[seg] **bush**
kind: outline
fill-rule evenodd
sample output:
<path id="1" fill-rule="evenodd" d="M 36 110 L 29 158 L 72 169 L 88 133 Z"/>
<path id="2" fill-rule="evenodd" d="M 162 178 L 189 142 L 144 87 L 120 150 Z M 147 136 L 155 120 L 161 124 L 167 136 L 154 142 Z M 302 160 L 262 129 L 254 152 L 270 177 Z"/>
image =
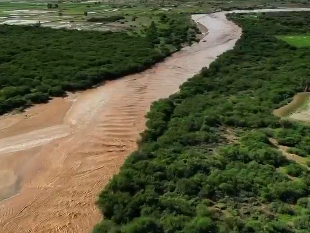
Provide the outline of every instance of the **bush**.
<path id="1" fill-rule="evenodd" d="M 298 205 L 304 208 L 309 208 L 310 206 L 310 201 L 308 197 L 304 198 L 300 198 L 297 202 Z"/>
<path id="2" fill-rule="evenodd" d="M 310 217 L 307 215 L 303 216 L 302 216 L 294 220 L 294 224 L 297 229 L 300 229 L 309 230 L 310 226 Z"/>
<path id="3" fill-rule="evenodd" d="M 122 232 L 125 233 L 147 233 L 145 232 L 154 233 L 164 233 L 164 232 L 160 224 L 154 219 L 141 217 L 136 219 L 132 222 L 125 226 L 124 227 Z"/>
<path id="4" fill-rule="evenodd" d="M 292 163 L 286 167 L 286 170 L 288 174 L 295 177 L 299 177 L 303 175 L 305 171 L 305 168 L 304 168 L 300 165 L 296 163 Z"/>
<path id="5" fill-rule="evenodd" d="M 106 23 L 110 22 L 114 22 L 116 21 L 125 19 L 125 17 L 120 15 L 116 16 L 102 17 L 92 17 L 86 20 L 89 22 L 102 22 Z"/>
<path id="6" fill-rule="evenodd" d="M 213 220 L 207 217 L 198 217 L 194 219 L 185 226 L 184 233 L 207 233 L 205 232 L 212 233 L 217 233 L 218 231 L 218 230 Z"/>
<path id="7" fill-rule="evenodd" d="M 306 157 L 307 155 L 308 154 L 304 151 L 300 149 L 293 147 L 294 148 L 290 148 L 286 151 L 289 153 L 295 154 L 301 156 L 302 157 Z"/>

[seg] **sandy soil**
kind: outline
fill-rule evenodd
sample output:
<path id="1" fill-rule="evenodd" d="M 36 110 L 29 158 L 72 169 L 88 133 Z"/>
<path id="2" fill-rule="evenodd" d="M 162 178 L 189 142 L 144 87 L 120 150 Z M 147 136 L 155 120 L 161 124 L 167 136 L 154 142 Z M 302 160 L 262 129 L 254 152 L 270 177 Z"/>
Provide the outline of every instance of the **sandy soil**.
<path id="1" fill-rule="evenodd" d="M 281 117 L 285 117 L 291 114 L 295 111 L 299 109 L 309 98 L 310 97 L 310 93 L 308 92 L 300 92 L 302 93 L 297 93 L 293 98 L 293 100 L 284 106 L 283 106 L 280 108 L 274 110 L 273 113 L 275 115 Z"/>
<path id="2" fill-rule="evenodd" d="M 303 93 L 299 93 L 294 96 L 292 101 L 286 105 L 280 108 L 273 111 L 274 115 L 281 117 L 288 117 L 292 119 L 306 122 L 310 122 L 310 102 L 309 100 L 310 96 L 310 92 L 301 92 Z"/>
<path id="3" fill-rule="evenodd" d="M 48 233 L 59 232 L 66 233 L 89 232 L 101 216 L 94 203 L 100 191 L 113 175 L 117 173 L 124 160 L 136 147 L 136 140 L 143 129 L 145 121 L 144 116 L 153 100 L 166 97 L 178 90 L 179 85 L 216 59 L 220 54 L 232 48 L 241 34 L 241 29 L 234 24 L 226 20 L 224 13 L 218 13 L 209 15 L 194 15 L 193 19 L 206 26 L 209 33 L 203 40 L 207 41 L 183 49 L 163 62 L 144 72 L 111 82 L 103 86 L 81 93 L 67 114 L 57 108 L 49 114 L 37 111 L 36 119 L 25 128 L 27 119 L 15 117 L 9 118 L 3 129 L 7 134 L 0 139 L 0 165 L 4 160 L 7 166 L 0 167 L 2 179 L 11 181 L 0 184 L 1 190 L 11 195 L 20 189 L 19 194 L 0 202 L 0 226 L 1 232 L 11 233 L 22 232 Z M 52 106 L 52 102 L 45 105 L 47 112 Z M 10 186 L 4 191 L 5 184 Z M 58 118 L 54 123 L 53 117 Z M 17 123 L 21 127 L 20 132 Z M 32 114 L 30 109 L 28 114 Z"/>
<path id="4" fill-rule="evenodd" d="M 199 30 L 201 33 L 202 34 L 200 34 L 196 37 L 200 40 L 201 40 L 207 35 L 208 31 L 208 29 L 202 24 L 198 22 L 197 21 L 197 26 Z"/>
<path id="5" fill-rule="evenodd" d="M 310 103 L 309 94 L 307 99 L 300 108 L 296 109 L 296 111 L 289 115 L 291 116 L 288 116 L 292 119 L 306 122 L 310 122 Z"/>
<path id="6" fill-rule="evenodd" d="M 42 104 L 34 106 L 28 109 L 24 112 L 20 114 L 0 116 L 0 139 L 17 135 L 48 127 L 62 124 L 64 117 L 72 105 L 74 99 L 76 95 L 71 94 L 65 98 L 55 98 L 50 101 L 49 104 Z"/>

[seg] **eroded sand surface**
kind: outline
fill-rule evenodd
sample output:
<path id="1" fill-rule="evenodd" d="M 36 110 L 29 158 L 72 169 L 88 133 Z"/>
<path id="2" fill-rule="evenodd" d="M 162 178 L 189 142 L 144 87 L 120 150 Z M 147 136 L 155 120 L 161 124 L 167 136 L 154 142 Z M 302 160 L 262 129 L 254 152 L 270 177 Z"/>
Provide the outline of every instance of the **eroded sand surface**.
<path id="1" fill-rule="evenodd" d="M 94 203 L 100 191 L 113 175 L 117 173 L 124 160 L 136 147 L 136 139 L 144 127 L 144 116 L 153 100 L 166 97 L 178 90 L 179 85 L 208 65 L 219 55 L 232 48 L 241 34 L 241 29 L 234 24 L 226 20 L 224 13 L 217 13 L 209 15 L 194 15 L 194 19 L 207 27 L 209 34 L 204 38 L 204 42 L 185 48 L 147 71 L 108 83 L 103 86 L 81 93 L 67 114 L 60 114 L 62 119 L 53 124 L 43 125 L 52 118 L 58 116 L 56 111 L 47 118 L 46 114 L 38 112 L 36 121 L 32 122 L 27 129 L 18 133 L 17 123 L 22 128 L 26 120 L 8 120 L 0 130 L 0 135 L 5 131 L 7 136 L 0 138 L 0 181 L 9 180 L 0 184 L 2 192 L 5 188 L 9 197 L 18 190 L 19 194 L 0 202 L 0 232 L 12 233 L 21 232 L 49 233 L 58 232 L 66 232 L 79 233 L 89 232 L 101 216 Z M 50 103 L 44 106 L 49 108 Z"/>
<path id="2" fill-rule="evenodd" d="M 13 115 L 6 115 L 0 117 L 0 139 L 13 136 L 18 135 L 52 126 L 57 125 L 63 124 L 63 120 L 66 114 L 77 96 L 76 94 L 71 94 L 65 98 L 55 98 L 50 101 L 49 104 L 42 104 L 34 106 L 28 109 L 24 113 Z"/>

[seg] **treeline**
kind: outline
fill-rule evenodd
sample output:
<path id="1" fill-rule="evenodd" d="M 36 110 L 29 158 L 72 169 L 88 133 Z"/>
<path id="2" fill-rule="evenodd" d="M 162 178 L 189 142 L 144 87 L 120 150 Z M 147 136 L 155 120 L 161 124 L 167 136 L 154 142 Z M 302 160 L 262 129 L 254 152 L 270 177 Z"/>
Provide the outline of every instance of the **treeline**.
<path id="1" fill-rule="evenodd" d="M 26 107 L 32 104 L 46 102 L 51 96 L 64 96 L 66 91 L 73 91 L 86 89 L 101 82 L 144 70 L 153 64 L 163 59 L 172 52 L 181 47 L 183 43 L 194 41 L 192 26 L 185 16 L 176 18 L 172 16 L 167 21 L 168 26 L 164 29 L 159 30 L 155 24 L 145 29 L 143 35 L 129 35 L 125 32 L 107 32 L 64 30 L 58 30 L 40 27 L 0 25 L 0 71 L 0 114 L 8 112 L 15 108 Z M 179 26 L 182 19 L 183 24 Z"/>
<path id="2" fill-rule="evenodd" d="M 293 95 L 304 90 L 306 84 L 310 79 L 310 48 L 297 48 L 277 39 L 273 34 L 298 33 L 307 29 L 307 25 L 295 25 L 296 20 L 308 20 L 310 13 L 279 13 L 259 14 L 254 17 L 247 15 L 230 15 L 229 17 L 243 28 L 243 34 L 234 49 L 223 54 L 207 68 L 181 86 L 180 91 L 169 98 L 154 102 L 148 115 L 147 129 L 142 135 L 138 150 L 129 156 L 119 172 L 101 193 L 97 203 L 103 215 L 103 219 L 94 229 L 94 233 L 225 233 L 305 233 L 310 231 L 310 173 L 306 161 L 310 161 L 310 126 L 284 120 L 272 115 L 273 110 L 288 102 Z M 284 151 L 286 147 L 293 156 Z"/>
<path id="3" fill-rule="evenodd" d="M 113 15 L 115 16 L 101 17 L 92 17 L 86 20 L 89 22 L 103 22 L 105 23 L 114 22 L 118 20 L 122 20 L 125 19 L 124 16 L 118 15 Z"/>
<path id="4" fill-rule="evenodd" d="M 275 35 L 292 34 L 298 34 L 309 33 L 310 28 L 309 26 L 310 22 L 309 13 L 301 11 L 299 12 L 292 12 L 288 14 L 287 12 L 279 12 L 271 14 L 269 13 L 260 13 L 254 16 L 252 21 L 247 20 L 250 15 L 244 14 L 240 14 L 238 21 L 241 23 L 251 23 L 258 27 L 256 30 L 261 31 L 268 28 L 268 32 L 267 33 Z M 259 21 L 255 22 L 255 17 L 258 17 Z"/>
<path id="5" fill-rule="evenodd" d="M 47 8 L 50 9 L 54 8 L 58 8 L 60 6 L 56 3 L 54 4 L 52 3 L 47 3 Z"/>

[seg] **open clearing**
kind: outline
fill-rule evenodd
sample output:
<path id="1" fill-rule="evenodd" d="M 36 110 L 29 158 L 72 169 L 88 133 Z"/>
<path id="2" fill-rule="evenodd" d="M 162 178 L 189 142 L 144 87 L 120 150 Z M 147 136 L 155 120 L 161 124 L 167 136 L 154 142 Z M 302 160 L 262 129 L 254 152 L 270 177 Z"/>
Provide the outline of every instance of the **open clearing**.
<path id="1" fill-rule="evenodd" d="M 286 105 L 280 108 L 275 110 L 274 113 L 277 116 L 281 117 L 285 117 L 291 114 L 306 103 L 307 103 L 310 96 L 310 93 L 306 92 L 296 94 L 293 98 L 293 100 Z"/>
<path id="2" fill-rule="evenodd" d="M 280 108 L 275 110 L 274 113 L 276 116 L 283 117 L 287 117 L 291 119 L 308 122 L 310 121 L 310 101 L 309 103 L 310 93 L 308 92 L 302 92 L 304 93 L 299 93 L 294 96 L 292 101 L 286 105 Z"/>
<path id="3" fill-rule="evenodd" d="M 277 38 L 281 39 L 281 40 L 285 41 L 291 45 L 298 47 L 306 47 L 310 46 L 310 35 L 287 35 L 285 36 L 278 36 Z"/>

